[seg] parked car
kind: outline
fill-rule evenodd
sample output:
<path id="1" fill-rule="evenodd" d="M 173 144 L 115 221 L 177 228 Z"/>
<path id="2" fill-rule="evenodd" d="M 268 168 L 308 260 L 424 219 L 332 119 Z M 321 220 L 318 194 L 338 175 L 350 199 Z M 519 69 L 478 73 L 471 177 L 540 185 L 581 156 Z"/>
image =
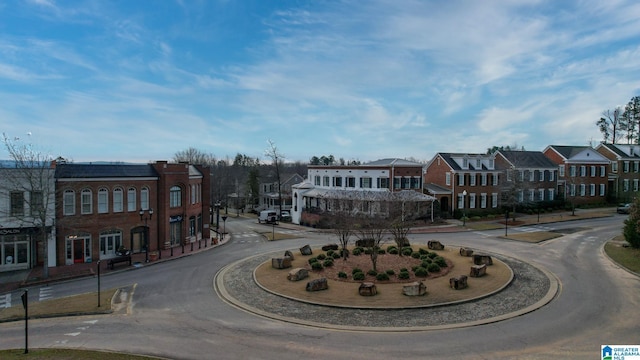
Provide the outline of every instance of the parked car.
<path id="1" fill-rule="evenodd" d="M 281 213 L 280 220 L 283 221 L 287 222 L 291 221 L 291 215 L 289 211 L 287 210 L 283 210 Z"/>
<path id="2" fill-rule="evenodd" d="M 625 203 L 627 204 L 619 204 L 619 205 L 616 210 L 618 214 L 629 214 L 630 212 L 631 204 L 629 203 Z"/>

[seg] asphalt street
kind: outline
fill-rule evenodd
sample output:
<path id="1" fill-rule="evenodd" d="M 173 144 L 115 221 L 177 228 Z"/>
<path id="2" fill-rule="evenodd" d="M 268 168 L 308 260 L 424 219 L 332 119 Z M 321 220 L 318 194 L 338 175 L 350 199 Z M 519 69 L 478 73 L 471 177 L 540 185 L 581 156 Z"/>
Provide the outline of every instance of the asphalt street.
<path id="1" fill-rule="evenodd" d="M 262 253 L 298 248 L 304 244 L 319 245 L 334 241 L 330 233 L 298 232 L 295 239 L 267 242 L 260 233 L 273 230 L 271 226 L 259 225 L 254 221 L 229 217 L 225 229 L 235 235 L 223 246 L 180 259 L 103 277 L 102 287 L 121 287 L 127 290 L 126 306 L 111 315 L 70 317 L 29 321 L 29 339 L 31 348 L 46 347 L 87 348 L 155 355 L 175 359 L 413 359 L 444 358 L 467 359 L 581 359 L 599 357 L 600 345 L 640 344 L 640 279 L 611 263 L 602 250 L 604 242 L 621 232 L 623 216 L 548 224 L 556 230 L 567 229 L 564 236 L 537 245 L 501 239 L 504 230 L 411 235 L 411 243 L 425 243 L 435 238 L 446 244 L 468 246 L 527 261 L 554 274 L 560 282 L 559 294 L 547 305 L 535 311 L 499 322 L 453 329 L 396 333 L 337 330 L 300 325 L 257 316 L 224 301 L 214 292 L 214 277 L 219 270 L 232 262 Z M 24 342 L 24 323 L 0 323 L 0 348 L 20 348 Z M 96 290 L 95 277 L 53 285 L 53 297 Z M 417 310 L 415 316 L 429 316 L 429 310 Z"/>

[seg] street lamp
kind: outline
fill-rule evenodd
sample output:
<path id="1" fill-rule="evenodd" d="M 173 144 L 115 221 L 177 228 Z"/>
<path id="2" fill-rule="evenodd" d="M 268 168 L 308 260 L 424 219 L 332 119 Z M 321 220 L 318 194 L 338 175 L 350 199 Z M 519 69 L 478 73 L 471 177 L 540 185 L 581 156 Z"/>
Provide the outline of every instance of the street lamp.
<path id="1" fill-rule="evenodd" d="M 149 262 L 149 255 L 148 257 L 149 249 L 149 233 L 148 222 L 152 217 L 153 213 L 153 209 L 143 210 L 145 209 L 140 209 L 139 212 L 140 217 L 141 221 L 145 220 L 144 221 L 145 253 L 145 262 Z"/>
<path id="2" fill-rule="evenodd" d="M 463 215 L 463 226 L 466 226 L 466 213 L 465 198 L 467 194 L 467 192 L 465 189 L 462 193 L 462 197 L 463 203 L 462 201 Z"/>
<path id="3" fill-rule="evenodd" d="M 223 222 L 223 230 L 221 238 L 223 240 L 226 233 L 226 219 L 229 217 L 225 216 L 222 216 Z"/>

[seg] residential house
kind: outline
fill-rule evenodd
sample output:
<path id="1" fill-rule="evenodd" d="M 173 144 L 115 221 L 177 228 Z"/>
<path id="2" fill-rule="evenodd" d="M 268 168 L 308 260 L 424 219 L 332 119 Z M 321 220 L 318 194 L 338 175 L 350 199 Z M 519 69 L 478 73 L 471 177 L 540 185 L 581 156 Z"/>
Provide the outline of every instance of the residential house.
<path id="1" fill-rule="evenodd" d="M 640 145 L 636 144 L 613 144 L 601 143 L 594 149 L 612 162 L 608 168 L 608 193 L 610 200 L 620 202 L 631 202 L 640 190 L 639 184 L 640 174 Z"/>
<path id="2" fill-rule="evenodd" d="M 274 209 L 280 209 L 280 199 L 282 199 L 282 210 L 290 210 L 292 206 L 292 186 L 300 183 L 304 181 L 303 176 L 296 174 L 284 175 L 285 180 L 281 183 L 279 183 L 275 176 L 270 176 L 269 181 L 261 183 L 259 196 L 260 200 L 259 210 Z"/>
<path id="3" fill-rule="evenodd" d="M 435 198 L 422 194 L 422 186 L 423 164 L 406 160 L 394 158 L 387 158 L 360 165 L 308 165 L 307 180 L 292 187 L 293 195 L 292 222 L 297 224 L 301 222 L 304 212 L 336 211 L 338 201 L 343 202 L 339 206 L 344 207 L 346 202 L 351 203 L 350 213 L 365 213 L 372 214 L 381 211 L 380 202 L 385 201 L 391 201 L 402 196 L 412 197 L 413 201 L 431 202 Z M 402 192 L 409 195 L 403 195 L 389 196 L 392 194 Z"/>
<path id="4" fill-rule="evenodd" d="M 61 205 L 56 207 L 57 260 L 59 264 L 85 263 L 114 257 L 121 246 L 135 253 L 142 252 L 148 253 L 160 249 L 167 249 L 209 238 L 210 210 L 209 197 L 210 191 L 209 168 L 183 163 L 169 163 L 165 161 L 159 161 L 151 164 L 139 165 L 115 164 L 58 164 L 55 170 L 56 190 L 56 202 Z"/>
<path id="5" fill-rule="evenodd" d="M 424 176 L 425 190 L 439 201 L 441 212 L 453 215 L 456 210 L 461 212 L 468 211 L 497 209 L 500 205 L 500 190 L 502 169 L 496 168 L 496 154 L 444 153 L 437 153 L 427 164 Z"/>
<path id="6" fill-rule="evenodd" d="M 56 267 L 55 244 L 55 235 L 53 227 L 55 216 L 55 195 L 54 170 L 47 166 L 31 168 L 18 168 L 13 164 L 0 168 L 0 272 L 29 269 L 39 265 L 44 265 L 46 257 L 47 267 Z"/>
<path id="7" fill-rule="evenodd" d="M 610 165 L 610 160 L 591 147 L 587 146 L 571 146 L 549 145 L 543 151 L 546 157 L 558 166 L 558 195 L 566 200 L 574 204 L 592 204 L 605 203 L 607 199 L 607 189 L 608 178 L 607 169 Z"/>
<path id="8" fill-rule="evenodd" d="M 499 150 L 496 154 L 496 167 L 504 170 L 504 178 L 501 199 L 504 205 L 511 204 L 509 205 L 526 203 L 530 204 L 544 202 L 548 202 L 556 200 L 558 166 L 545 156 L 543 152 L 539 151 L 515 151 Z"/>

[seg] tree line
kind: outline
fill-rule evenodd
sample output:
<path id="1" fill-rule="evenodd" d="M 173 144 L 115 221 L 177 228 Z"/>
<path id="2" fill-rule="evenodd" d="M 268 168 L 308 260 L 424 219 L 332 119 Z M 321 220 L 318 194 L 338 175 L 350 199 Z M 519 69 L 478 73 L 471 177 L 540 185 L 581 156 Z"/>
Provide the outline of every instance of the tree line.
<path id="1" fill-rule="evenodd" d="M 608 109 L 603 111 L 599 120 L 595 121 L 602 135 L 605 143 L 619 143 L 636 144 L 640 143 L 640 96 L 634 96 L 625 106 L 618 106 L 612 109 Z"/>

